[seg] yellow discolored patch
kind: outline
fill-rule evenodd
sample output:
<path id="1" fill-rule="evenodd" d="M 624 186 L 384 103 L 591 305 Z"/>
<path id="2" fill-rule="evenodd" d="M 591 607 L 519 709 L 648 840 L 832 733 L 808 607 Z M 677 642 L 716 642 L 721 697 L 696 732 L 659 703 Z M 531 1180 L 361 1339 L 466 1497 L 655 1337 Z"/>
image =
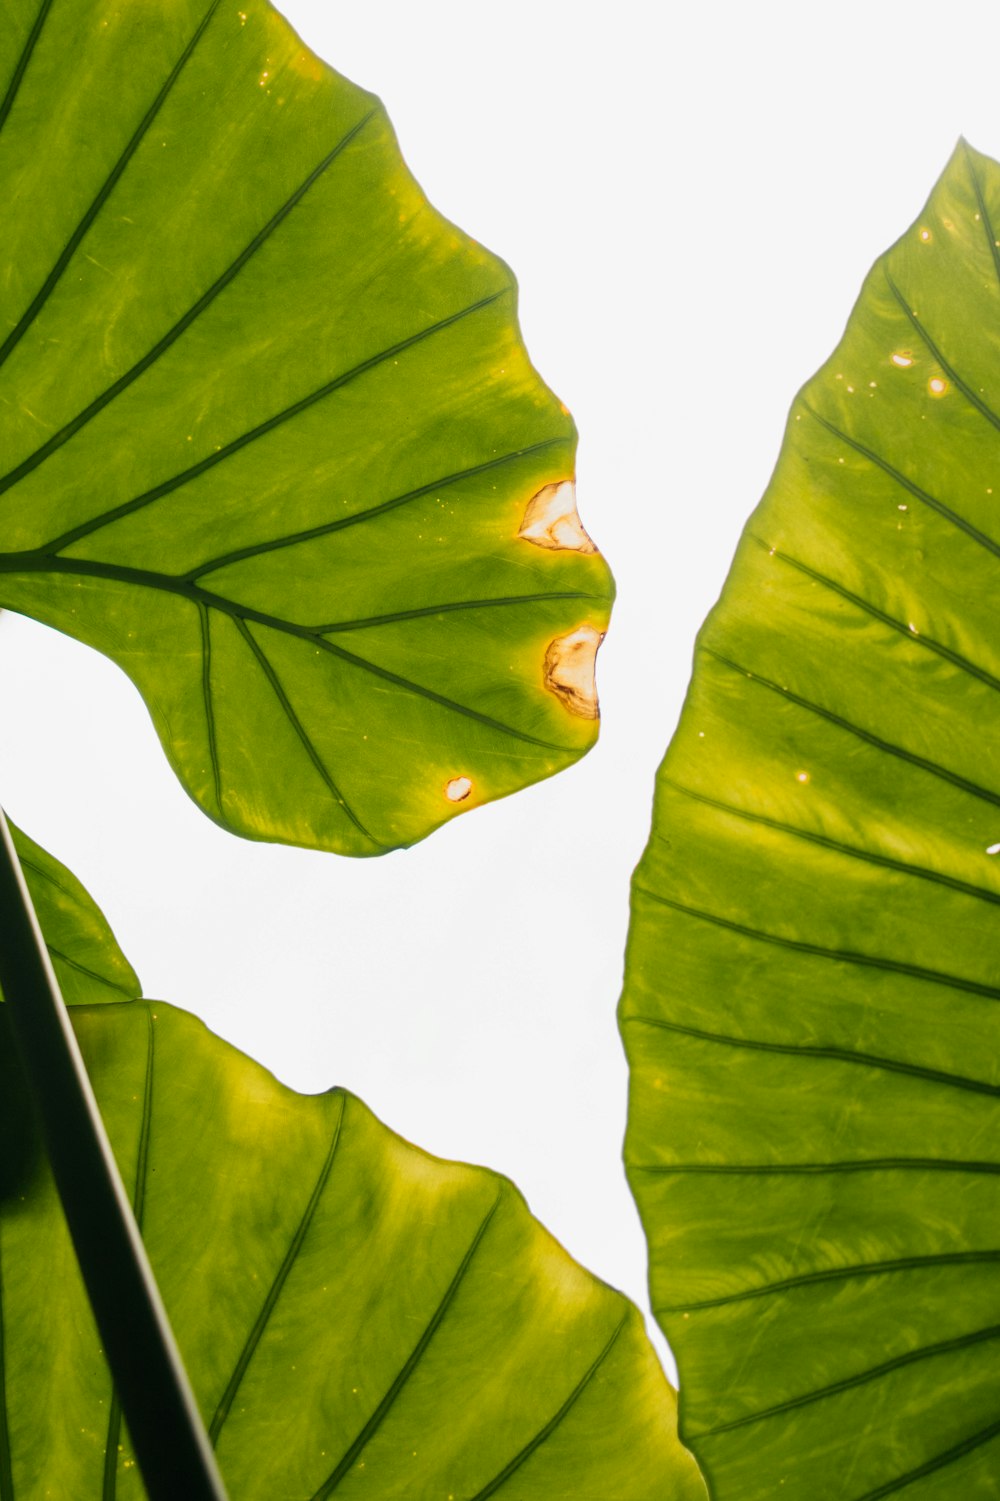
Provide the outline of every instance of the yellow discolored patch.
<path id="1" fill-rule="evenodd" d="M 600 717 L 595 675 L 596 655 L 604 634 L 589 625 L 585 625 L 564 636 L 555 638 L 549 645 L 544 659 L 543 678 L 545 687 L 556 696 L 569 712 L 583 718 L 595 720 Z"/>
<path id="2" fill-rule="evenodd" d="M 547 485 L 533 496 L 527 506 L 518 536 L 522 539 L 547 549 L 571 550 L 589 554 L 597 553 L 597 548 L 582 525 L 577 511 L 575 485 L 571 480 Z"/>

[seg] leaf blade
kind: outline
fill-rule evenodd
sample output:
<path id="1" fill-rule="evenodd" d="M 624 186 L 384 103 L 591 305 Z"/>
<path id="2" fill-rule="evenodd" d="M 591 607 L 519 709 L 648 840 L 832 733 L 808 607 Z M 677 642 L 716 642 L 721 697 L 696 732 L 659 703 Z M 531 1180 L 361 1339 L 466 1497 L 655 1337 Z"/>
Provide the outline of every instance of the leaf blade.
<path id="1" fill-rule="evenodd" d="M 921 1496 L 992 1495 L 999 1463 L 990 1411 L 997 1245 L 988 1187 L 998 1167 L 988 1143 L 997 1094 L 995 912 L 1000 883 L 991 857 L 1000 779 L 996 748 L 998 662 L 991 579 L 998 548 L 993 488 L 996 448 L 997 263 L 985 226 L 1000 196 L 998 167 L 960 146 L 919 220 L 869 275 L 840 347 L 795 401 L 772 485 L 747 528 L 720 603 L 702 631 L 685 712 L 658 779 L 654 834 L 635 878 L 627 980 L 619 1016 L 633 1074 L 626 1158 L 650 1243 L 654 1305 L 678 1353 L 684 1404 L 682 1428 L 717 1496 L 818 1495 L 836 1474 L 838 1493 L 859 1501 L 914 1488 Z"/>

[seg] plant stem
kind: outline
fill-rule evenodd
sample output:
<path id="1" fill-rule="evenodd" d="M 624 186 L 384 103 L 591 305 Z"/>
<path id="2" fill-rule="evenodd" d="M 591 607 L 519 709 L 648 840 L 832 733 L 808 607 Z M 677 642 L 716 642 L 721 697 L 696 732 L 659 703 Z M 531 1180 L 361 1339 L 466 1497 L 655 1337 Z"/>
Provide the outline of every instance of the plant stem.
<path id="1" fill-rule="evenodd" d="M 6 820 L 0 809 L 0 981 L 19 1058 L 34 1106 L 80 1267 L 150 1501 L 226 1501 L 224 1487 L 198 1412 L 111 1148 L 32 905 Z"/>

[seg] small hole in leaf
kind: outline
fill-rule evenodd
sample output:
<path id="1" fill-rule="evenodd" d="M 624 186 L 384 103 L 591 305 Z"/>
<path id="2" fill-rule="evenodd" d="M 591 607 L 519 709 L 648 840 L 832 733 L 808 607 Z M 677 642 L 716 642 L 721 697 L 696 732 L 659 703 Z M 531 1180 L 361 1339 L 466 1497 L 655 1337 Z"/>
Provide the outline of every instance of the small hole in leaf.
<path id="1" fill-rule="evenodd" d="M 900 351 L 892 354 L 891 359 L 892 363 L 899 368 L 909 368 L 915 363 L 913 355 L 906 351 Z"/>
<path id="2" fill-rule="evenodd" d="M 470 794 L 472 790 L 472 780 L 465 775 L 451 779 L 446 785 L 445 794 L 448 799 L 453 802 L 459 802 L 465 800 Z"/>
<path id="3" fill-rule="evenodd" d="M 1000 854 L 1000 843 L 995 843 L 986 848 L 986 853 L 991 856 L 994 856 Z"/>
<path id="4" fill-rule="evenodd" d="M 940 397 L 944 395 L 948 388 L 947 381 L 940 377 L 933 377 L 928 382 L 928 389 L 931 395 L 936 397 Z"/>
<path id="5" fill-rule="evenodd" d="M 810 780 L 810 775 L 807 771 L 801 770 L 796 773 L 796 780 L 801 784 L 807 784 Z"/>

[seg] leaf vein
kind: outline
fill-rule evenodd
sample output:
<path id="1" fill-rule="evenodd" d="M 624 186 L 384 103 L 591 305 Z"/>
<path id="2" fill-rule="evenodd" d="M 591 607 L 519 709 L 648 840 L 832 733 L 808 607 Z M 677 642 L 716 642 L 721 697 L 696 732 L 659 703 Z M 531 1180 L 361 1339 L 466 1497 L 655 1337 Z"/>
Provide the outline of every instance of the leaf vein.
<path id="1" fill-rule="evenodd" d="M 40 6 L 14 70 L 6 92 L 0 106 L 0 130 L 2 130 L 13 106 L 24 76 L 52 5 L 52 0 L 43 0 Z"/>
<path id="2" fill-rule="evenodd" d="M 778 694 L 807 711 L 842 729 L 875 748 L 915 766 L 971 795 L 996 806 L 1000 806 L 1000 795 L 975 783 L 959 774 L 911 751 L 889 742 L 838 714 L 747 668 L 710 647 L 701 647 L 705 652 L 719 662 L 755 684 Z"/>
<path id="3" fill-rule="evenodd" d="M 761 537 L 754 537 L 755 541 L 773 557 L 797 570 L 869 615 L 883 622 L 916 646 L 925 648 L 941 656 L 963 671 L 996 691 L 1000 691 L 1000 680 L 986 669 L 981 667 L 958 652 L 920 631 L 916 633 L 909 623 L 899 620 L 870 601 L 856 594 L 840 583 L 776 548 L 771 548 Z"/>
<path id="4" fill-rule="evenodd" d="M 210 616 L 207 607 L 199 600 L 198 605 L 202 642 L 202 689 L 208 746 L 215 798 L 220 818 L 225 818 L 222 797 L 222 784 L 217 739 L 216 720 L 211 681 L 211 651 Z"/>
<path id="5" fill-rule="evenodd" d="M 655 1175 L 692 1174 L 747 1175 L 824 1175 L 832 1173 L 918 1171 L 935 1171 L 976 1174 L 1000 1174 L 1000 1163 L 984 1161 L 925 1158 L 874 1158 L 826 1162 L 767 1163 L 742 1164 L 728 1163 L 628 1163 L 629 1172 L 643 1172 Z"/>
<path id="6" fill-rule="evenodd" d="M 980 213 L 980 220 L 992 258 L 998 282 L 1000 285 L 1000 252 L 978 174 L 974 166 L 968 144 L 963 139 L 964 156 L 972 183 Z"/>
<path id="7" fill-rule="evenodd" d="M 1000 544 L 985 534 L 956 512 L 918 485 L 869 447 L 849 435 L 821 415 L 803 398 L 802 405 L 817 422 L 833 436 L 857 452 L 882 471 L 905 490 L 996 556 L 1000 557 Z"/>
<path id="8" fill-rule="evenodd" d="M 229 1381 L 217 1406 L 208 1431 L 210 1443 L 216 1448 L 224 1424 L 229 1415 L 234 1400 L 283 1290 L 316 1213 L 334 1165 L 346 1108 L 346 1096 L 340 1095 L 340 1109 L 325 1158 L 310 1196 L 278 1270 L 269 1288 L 263 1304 L 242 1348 Z"/>
<path id="9" fill-rule="evenodd" d="M 887 284 L 902 312 L 941 368 L 970 404 L 996 428 L 1000 431 L 1000 416 L 989 407 L 959 373 L 943 352 L 907 301 L 893 277 L 886 260 L 882 265 Z"/>
<path id="10" fill-rule="evenodd" d="M 964 1076 L 884 1056 L 830 1046 L 775 1042 L 739 1037 L 696 1028 L 642 1014 L 624 1016 L 623 1022 L 650 1026 L 700 1040 L 730 1047 L 862 1066 L 911 1076 L 927 1082 L 960 1089 L 994 1098 L 1000 1098 L 1000 1086 Z"/>
<path id="11" fill-rule="evenodd" d="M 879 1276 L 942 1266 L 962 1266 L 1000 1263 L 1000 1250 L 984 1249 L 976 1251 L 929 1253 L 828 1268 L 792 1275 L 769 1283 L 690 1303 L 665 1306 L 664 1312 L 700 1311 L 752 1300 L 803 1287 L 872 1276 Z"/>
<path id="12" fill-rule="evenodd" d="M 687 787 L 661 772 L 662 781 L 687 798 L 748 822 L 799 838 L 836 853 L 909 876 L 930 881 L 968 896 L 995 904 L 1000 904 L 1000 893 L 979 886 L 928 867 L 913 864 L 872 850 L 850 845 L 826 835 L 733 805 Z"/>
<path id="13" fill-rule="evenodd" d="M 233 280 L 252 257 L 270 237 L 316 181 L 372 118 L 374 111 L 369 111 L 320 162 L 236 258 L 206 291 L 147 353 L 42 445 L 0 479 L 0 494 L 4 493 L 37 468 L 54 452 L 68 441 L 154 364 L 183 334 Z"/>
<path id="14" fill-rule="evenodd" d="M 654 892 L 637 883 L 634 890 L 662 905 L 698 920 L 709 923 L 753 940 L 809 956 L 856 966 L 869 967 L 915 980 L 958 990 L 993 1000 L 1000 1000 L 1000 988 L 978 981 L 913 964 L 906 961 L 844 949 L 837 949 L 763 930 L 678 901 Z"/>
<path id="15" fill-rule="evenodd" d="M 0 367 L 5 362 L 44 306 L 83 239 L 100 213 L 163 105 L 218 7 L 220 0 L 211 0 L 210 6 L 118 160 L 66 244 L 38 291 L 17 323 L 0 346 Z"/>
<path id="16" fill-rule="evenodd" d="M 537 603 L 546 603 L 553 600 L 583 600 L 600 601 L 600 596 L 578 591 L 552 591 L 554 592 L 458 601 L 449 601 L 423 607 L 417 607 L 379 615 L 324 624 L 310 628 L 317 636 L 358 630 L 461 611 L 483 609 L 509 605 L 514 606 Z"/>
<path id="17" fill-rule="evenodd" d="M 572 749 L 530 734 L 381 666 L 327 640 L 312 629 L 235 602 L 176 576 L 92 560 L 31 553 L 0 554 L 0 574 L 60 573 L 105 579 L 171 593 L 194 603 L 201 602 L 229 616 L 240 626 L 250 621 L 304 640 L 351 665 L 512 738 L 543 749 L 564 752 Z"/>
<path id="18" fill-rule="evenodd" d="M 698 1441 L 755 1424 L 859 1387 L 912 1364 L 969 1348 L 1000 1337 L 1000 1325 L 993 1325 L 979 1330 L 907 1352 L 854 1375 L 726 1423 L 720 1424 L 690 1438 Z"/>
<path id="19" fill-rule="evenodd" d="M 923 1464 L 858 1497 L 855 1501 L 877 1501 L 908 1486 L 917 1480 L 935 1472 L 960 1459 L 985 1444 L 1000 1436 L 1000 1421 L 997 1421 L 934 1457 Z"/>
<path id="20" fill-rule="evenodd" d="M 52 957 L 57 960 L 87 977 L 101 984 L 119 991 L 130 1001 L 135 998 L 132 989 L 85 965 L 49 943 L 46 943 L 47 950 Z"/>
<path id="21" fill-rule="evenodd" d="M 346 800 L 333 778 L 294 709 L 286 692 L 272 664 L 250 631 L 244 618 L 234 614 L 234 624 L 253 654 L 272 689 L 287 719 L 300 741 L 308 757 L 333 797 L 345 814 L 361 833 L 374 844 L 380 844 L 362 823 Z"/>
<path id="22" fill-rule="evenodd" d="M 56 552 L 151 504 L 185 486 L 253 442 L 269 433 L 381 363 L 492 303 L 505 294 L 506 289 L 480 300 L 367 359 L 236 438 L 191 466 L 139 495 L 71 529 L 44 545 L 41 551 Z M 253 545 L 202 563 L 185 575 L 190 581 L 227 563 L 319 536 L 394 507 L 464 475 L 450 477 L 361 513 L 281 539 Z M 472 474 L 558 441 L 552 439 L 466 472 Z"/>
<path id="23" fill-rule="evenodd" d="M 501 1185 L 490 1208 L 484 1217 L 440 1301 L 414 1347 L 370 1417 L 327 1478 L 312 1496 L 309 1501 L 326 1501 L 348 1472 L 363 1449 L 380 1426 L 419 1362 L 453 1302 L 477 1251 L 503 1198 L 503 1189 Z"/>
<path id="24" fill-rule="evenodd" d="M 485 1501 L 496 1493 L 549 1437 L 564 1419 L 594 1378 L 616 1343 L 627 1320 L 627 1312 L 620 1320 L 607 1342 L 555 1414 L 509 1462 L 497 1476 L 473 1496 L 470 1501 Z"/>

